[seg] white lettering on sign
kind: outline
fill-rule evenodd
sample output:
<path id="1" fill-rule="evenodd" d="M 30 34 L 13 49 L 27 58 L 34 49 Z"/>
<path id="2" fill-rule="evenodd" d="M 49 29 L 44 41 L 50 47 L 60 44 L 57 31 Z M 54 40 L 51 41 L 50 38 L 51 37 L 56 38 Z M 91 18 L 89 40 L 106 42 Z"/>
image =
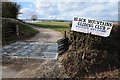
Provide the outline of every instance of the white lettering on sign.
<path id="1" fill-rule="evenodd" d="M 113 23 L 112 22 L 104 21 L 95 20 L 82 18 L 76 17 L 75 16 L 72 22 L 72 26 L 71 30 L 84 33 L 91 33 L 91 34 L 100 36 L 107 37 L 109 36 L 113 26 Z"/>

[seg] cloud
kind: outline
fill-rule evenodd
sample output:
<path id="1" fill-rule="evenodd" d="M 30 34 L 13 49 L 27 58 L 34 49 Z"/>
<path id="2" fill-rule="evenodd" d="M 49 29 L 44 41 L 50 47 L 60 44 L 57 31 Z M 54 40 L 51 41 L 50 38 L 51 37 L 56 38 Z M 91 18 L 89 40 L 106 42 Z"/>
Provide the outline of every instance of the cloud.
<path id="1" fill-rule="evenodd" d="M 34 12 L 35 11 L 30 8 L 22 8 L 21 10 L 20 8 L 20 13 L 23 13 L 17 16 L 19 17 L 17 18 L 22 19 L 30 19 L 32 15 L 37 14 Z"/>
<path id="2" fill-rule="evenodd" d="M 53 18 L 62 19 L 66 19 L 70 20 L 75 16 L 89 18 L 98 19 L 105 20 L 109 19 L 107 20 L 117 20 L 118 16 L 117 18 L 118 10 L 117 12 L 118 7 L 118 3 L 116 2 L 119 0 L 114 0 L 114 3 L 113 0 L 109 0 L 106 2 L 103 0 L 89 0 L 91 1 L 87 0 L 86 1 L 84 0 L 58 0 L 60 1 L 52 0 L 35 0 L 33 5 L 35 6 L 35 10 L 32 10 L 31 4 L 30 3 L 30 8 L 24 8 L 20 11 L 23 12 L 23 14 L 19 16 L 22 17 L 20 16 L 24 17 L 27 16 L 27 18 L 31 16 L 32 14 L 36 14 L 38 17 L 39 18 L 43 18 L 48 19 Z"/>
<path id="3" fill-rule="evenodd" d="M 25 12 L 30 11 L 30 8 L 23 8 L 19 11 L 22 13 L 24 12 L 27 13 Z"/>
<path id="4" fill-rule="evenodd" d="M 32 4 L 30 4 L 29 7 L 32 7 Z"/>
<path id="5" fill-rule="evenodd" d="M 111 16 L 111 12 L 113 15 L 115 11 L 116 13 L 117 11 L 118 6 L 116 2 L 71 2 L 67 3 L 69 2 L 65 3 L 67 2 L 63 2 L 60 4 L 58 4 L 58 7 L 61 12 L 65 15 L 70 17 L 73 16 L 71 17 L 75 16 L 84 17 L 90 18 L 101 19 L 102 20 L 107 18 L 105 17 L 110 17 L 106 19 L 113 20 L 111 19 L 117 20 L 117 15 L 114 16 L 114 19 L 112 14 Z"/>
<path id="6" fill-rule="evenodd" d="M 49 18 L 49 16 L 55 16 L 60 14 L 60 12 L 57 7 L 57 4 L 54 2 L 43 2 L 37 1 L 33 4 L 35 4 L 37 14 L 41 17 L 39 18 L 43 17 L 44 19 L 44 17 Z"/>
<path id="7" fill-rule="evenodd" d="M 46 2 L 57 2 L 55 1 L 60 2 L 118 2 L 120 0 L 106 0 L 108 1 L 104 0 L 30 0 L 33 1 Z"/>

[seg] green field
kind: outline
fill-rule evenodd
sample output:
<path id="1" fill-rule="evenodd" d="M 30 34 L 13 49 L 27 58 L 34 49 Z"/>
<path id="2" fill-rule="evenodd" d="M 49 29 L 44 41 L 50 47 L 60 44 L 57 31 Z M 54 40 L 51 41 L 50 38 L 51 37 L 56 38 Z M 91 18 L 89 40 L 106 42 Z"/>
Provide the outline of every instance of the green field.
<path id="1" fill-rule="evenodd" d="M 21 32 L 26 36 L 31 36 L 29 37 L 33 36 L 39 32 L 39 31 L 36 30 L 26 25 L 22 24 L 20 24 L 19 27 L 20 32 Z"/>
<path id="2" fill-rule="evenodd" d="M 43 28 L 47 28 L 56 30 L 62 33 L 63 35 L 65 31 L 69 31 L 69 22 L 39 22 L 35 24 L 33 24 L 33 25 Z"/>

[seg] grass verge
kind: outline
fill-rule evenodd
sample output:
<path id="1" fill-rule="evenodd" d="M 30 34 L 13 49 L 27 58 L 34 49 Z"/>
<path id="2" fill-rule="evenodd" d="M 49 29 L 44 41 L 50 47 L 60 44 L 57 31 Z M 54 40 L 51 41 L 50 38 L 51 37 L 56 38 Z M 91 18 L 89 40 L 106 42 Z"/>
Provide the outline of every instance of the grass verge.
<path id="1" fill-rule="evenodd" d="M 35 29 L 23 24 L 21 24 L 19 25 L 20 35 L 22 35 L 27 37 L 31 37 L 37 34 L 38 32 L 40 32 Z"/>
<path id="2" fill-rule="evenodd" d="M 68 33 L 69 29 L 69 22 L 39 22 L 31 25 L 37 26 L 43 28 L 47 28 L 55 30 L 61 32 L 63 35 L 66 30 Z"/>

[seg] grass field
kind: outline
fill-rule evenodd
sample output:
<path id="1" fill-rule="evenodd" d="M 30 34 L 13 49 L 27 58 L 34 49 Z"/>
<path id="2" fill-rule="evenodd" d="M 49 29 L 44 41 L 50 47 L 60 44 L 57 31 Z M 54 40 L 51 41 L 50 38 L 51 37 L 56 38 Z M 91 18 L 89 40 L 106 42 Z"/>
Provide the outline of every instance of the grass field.
<path id="1" fill-rule="evenodd" d="M 39 32 L 39 31 L 36 30 L 26 25 L 20 24 L 19 26 L 19 30 L 26 36 L 31 36 L 29 37 L 33 36 Z"/>
<path id="2" fill-rule="evenodd" d="M 56 30 L 62 33 L 63 35 L 65 31 L 69 31 L 69 22 L 39 22 L 35 24 L 33 24 L 33 25 L 44 28 L 47 28 Z"/>

